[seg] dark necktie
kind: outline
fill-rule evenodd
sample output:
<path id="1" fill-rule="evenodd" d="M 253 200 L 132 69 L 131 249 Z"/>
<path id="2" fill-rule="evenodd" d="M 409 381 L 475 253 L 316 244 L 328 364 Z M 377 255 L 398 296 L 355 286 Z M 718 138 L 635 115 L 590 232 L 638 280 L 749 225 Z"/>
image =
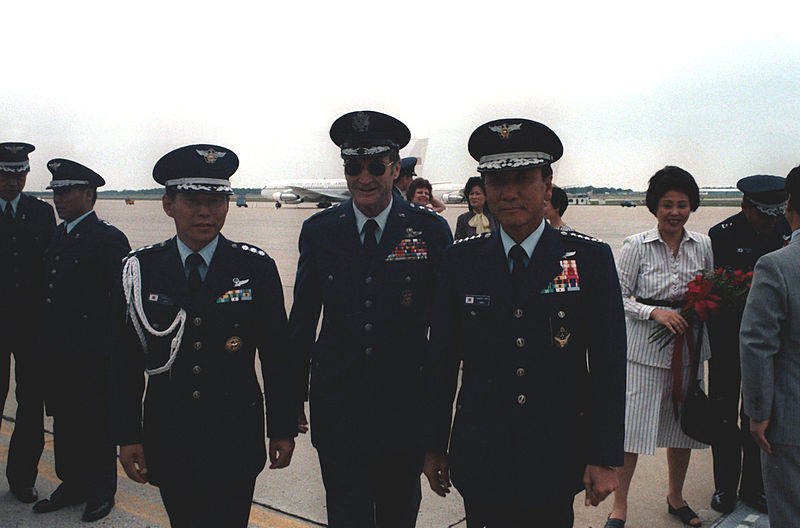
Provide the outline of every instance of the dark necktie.
<path id="1" fill-rule="evenodd" d="M 513 268 L 511 273 L 512 281 L 515 291 L 519 292 L 523 289 L 525 274 L 525 262 L 526 254 L 523 248 L 518 244 L 513 246 L 509 252 L 509 257 L 513 264 Z"/>
<path id="2" fill-rule="evenodd" d="M 375 254 L 377 249 L 377 242 L 375 233 L 378 227 L 377 222 L 373 219 L 369 219 L 362 228 L 362 232 L 364 233 L 364 239 L 363 246 L 366 256 L 371 260 Z"/>
<path id="3" fill-rule="evenodd" d="M 201 263 L 203 263 L 203 258 L 197 253 L 191 253 L 186 260 L 186 265 L 189 269 L 188 282 L 190 293 L 194 294 L 199 290 L 202 284 L 202 280 L 199 268 Z"/>
<path id="4" fill-rule="evenodd" d="M 12 206 L 10 202 L 7 202 L 4 212 L 3 216 L 3 220 L 5 224 L 10 225 L 13 221 L 13 211 Z"/>

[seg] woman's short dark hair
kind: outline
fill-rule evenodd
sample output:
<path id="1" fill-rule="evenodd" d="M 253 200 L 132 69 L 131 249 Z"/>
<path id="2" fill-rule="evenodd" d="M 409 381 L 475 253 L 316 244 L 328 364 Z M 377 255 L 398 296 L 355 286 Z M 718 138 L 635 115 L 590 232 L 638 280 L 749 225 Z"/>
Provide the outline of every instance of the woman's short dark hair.
<path id="1" fill-rule="evenodd" d="M 412 201 L 415 193 L 418 188 L 426 188 L 432 196 L 432 187 L 430 183 L 427 179 L 421 178 L 415 178 L 411 183 L 406 193 L 406 197 L 408 201 Z"/>
<path id="2" fill-rule="evenodd" d="M 486 192 L 485 184 L 482 177 L 478 176 L 473 176 L 468 179 L 466 183 L 464 188 L 463 193 L 468 205 L 468 209 L 472 212 L 472 207 L 469 201 L 469 195 L 474 187 L 479 187 L 482 191 L 485 196 Z M 484 205 L 484 210 L 488 210 L 487 204 Z"/>
<path id="3" fill-rule="evenodd" d="M 551 206 L 558 211 L 559 216 L 563 216 L 568 206 L 568 198 L 567 194 L 564 190 L 557 186 L 553 185 L 552 188 L 552 194 L 550 202 Z"/>
<path id="4" fill-rule="evenodd" d="M 786 178 L 785 189 L 789 194 L 791 199 L 787 204 L 787 210 L 793 210 L 796 212 L 800 212 L 800 165 L 793 168 L 788 174 Z"/>
<path id="5" fill-rule="evenodd" d="M 656 215 L 660 199 L 669 191 L 676 191 L 686 194 L 689 199 L 691 211 L 696 211 L 700 203 L 699 189 L 695 180 L 690 173 L 676 166 L 666 166 L 658 171 L 650 178 L 648 188 L 646 194 L 646 204 L 651 213 Z"/>

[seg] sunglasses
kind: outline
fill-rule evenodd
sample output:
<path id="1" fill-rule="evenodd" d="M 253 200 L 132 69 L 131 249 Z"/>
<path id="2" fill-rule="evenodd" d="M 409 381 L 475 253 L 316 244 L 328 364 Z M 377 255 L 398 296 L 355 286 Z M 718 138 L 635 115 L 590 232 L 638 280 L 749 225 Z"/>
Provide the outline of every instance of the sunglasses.
<path id="1" fill-rule="evenodd" d="M 373 158 L 367 161 L 358 159 L 348 160 L 344 163 L 344 171 L 346 175 L 353 177 L 358 176 L 363 169 L 365 162 L 367 170 L 371 175 L 376 177 L 381 176 L 385 173 L 387 167 L 391 166 L 396 162 L 384 162 L 381 160 Z"/>

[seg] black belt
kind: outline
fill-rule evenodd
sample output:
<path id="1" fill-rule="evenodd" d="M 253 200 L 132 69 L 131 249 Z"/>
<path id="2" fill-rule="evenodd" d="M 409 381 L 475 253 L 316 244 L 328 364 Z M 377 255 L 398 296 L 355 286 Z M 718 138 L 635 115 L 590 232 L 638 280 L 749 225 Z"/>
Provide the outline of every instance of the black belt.
<path id="1" fill-rule="evenodd" d="M 686 304 L 686 300 L 659 300 L 655 299 L 643 298 L 636 297 L 636 301 L 640 303 L 652 306 L 664 307 L 675 308 L 682 308 Z"/>

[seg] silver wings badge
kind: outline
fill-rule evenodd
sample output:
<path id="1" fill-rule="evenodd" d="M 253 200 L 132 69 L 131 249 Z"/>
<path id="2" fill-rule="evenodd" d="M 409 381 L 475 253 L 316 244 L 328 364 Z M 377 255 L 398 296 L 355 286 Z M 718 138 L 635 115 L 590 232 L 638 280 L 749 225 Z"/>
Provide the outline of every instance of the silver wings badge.
<path id="1" fill-rule="evenodd" d="M 212 148 L 205 150 L 196 150 L 197 153 L 205 159 L 206 163 L 212 164 L 216 162 L 218 158 L 224 157 L 226 154 L 226 152 L 221 152 L 217 151 Z"/>
<path id="2" fill-rule="evenodd" d="M 516 131 L 521 129 L 522 125 L 521 123 L 515 124 L 510 124 L 503 123 L 502 125 L 496 126 L 490 126 L 489 129 L 494 132 L 498 133 L 502 139 L 508 139 L 512 132 Z"/>

